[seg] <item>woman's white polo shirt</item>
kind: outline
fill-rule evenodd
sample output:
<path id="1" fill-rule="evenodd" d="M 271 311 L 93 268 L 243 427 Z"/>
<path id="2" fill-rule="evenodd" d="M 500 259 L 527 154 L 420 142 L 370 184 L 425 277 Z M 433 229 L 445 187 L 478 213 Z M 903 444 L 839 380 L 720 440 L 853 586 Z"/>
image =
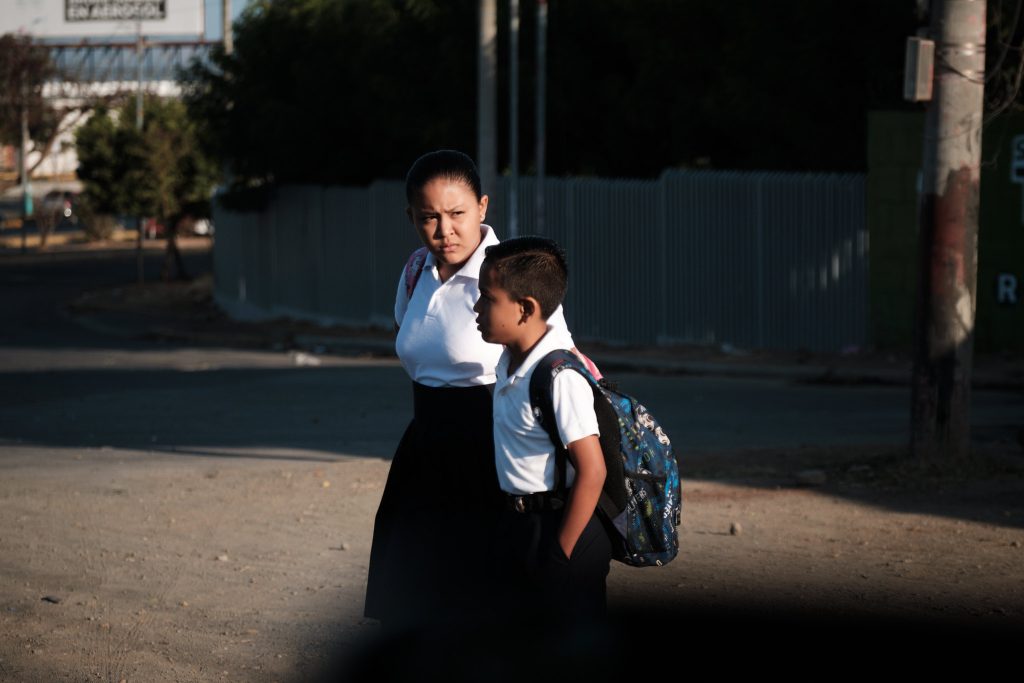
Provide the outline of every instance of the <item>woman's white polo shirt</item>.
<path id="1" fill-rule="evenodd" d="M 481 225 L 483 233 L 480 244 L 460 270 L 442 283 L 433 254 L 428 254 L 420 277 L 411 297 L 407 298 L 404 270 L 399 279 L 395 302 L 395 321 L 400 327 L 396 340 L 396 353 L 413 381 L 431 387 L 464 387 L 493 384 L 495 380 L 494 370 L 502 351 L 502 346 L 484 341 L 476 325 L 476 314 L 473 308 L 479 298 L 479 275 L 487 247 L 499 243 L 491 226 Z M 560 306 L 549 320 L 566 349 L 573 346 Z"/>

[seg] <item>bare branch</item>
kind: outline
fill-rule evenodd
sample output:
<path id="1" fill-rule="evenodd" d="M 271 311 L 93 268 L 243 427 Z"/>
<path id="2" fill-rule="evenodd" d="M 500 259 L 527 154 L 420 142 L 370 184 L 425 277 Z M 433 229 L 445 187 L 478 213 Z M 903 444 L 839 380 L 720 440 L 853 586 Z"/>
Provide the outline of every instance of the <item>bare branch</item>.
<path id="1" fill-rule="evenodd" d="M 29 177 L 49 158 L 58 139 L 68 131 L 75 127 L 84 115 L 92 108 L 91 105 L 85 105 L 81 108 L 70 108 L 61 112 L 61 123 L 41 146 L 39 159 L 28 170 Z"/>

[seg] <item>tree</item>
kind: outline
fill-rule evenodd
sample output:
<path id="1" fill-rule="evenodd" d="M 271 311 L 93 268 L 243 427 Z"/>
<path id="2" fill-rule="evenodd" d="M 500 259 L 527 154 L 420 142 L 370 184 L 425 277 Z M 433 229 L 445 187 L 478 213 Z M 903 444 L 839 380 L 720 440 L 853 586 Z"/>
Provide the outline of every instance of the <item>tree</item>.
<path id="1" fill-rule="evenodd" d="M 77 173 L 84 185 L 82 200 L 91 215 L 129 215 L 133 208 L 125 178 L 128 162 L 125 151 L 129 147 L 127 138 L 132 136 L 134 131 L 120 125 L 117 116 L 120 112 L 111 113 L 106 107 L 99 107 L 75 135 L 76 149 L 79 162 Z"/>
<path id="2" fill-rule="evenodd" d="M 94 104 L 87 102 L 67 102 L 55 106 L 43 93 L 44 84 L 58 75 L 46 46 L 34 44 L 29 36 L 6 34 L 0 37 L 0 128 L 0 143 L 21 146 L 21 118 L 23 109 L 27 119 L 28 137 L 25 154 L 38 153 L 34 163 L 25 167 L 29 179 L 54 151 L 57 141 L 68 131 L 74 129 Z M 36 214 L 42 247 L 46 244 L 49 235 L 58 219 L 53 207 L 43 206 Z"/>
<path id="3" fill-rule="evenodd" d="M 1020 96 L 1024 75 L 1024 3 L 1018 2 L 1012 3 L 996 0 L 987 4 L 988 15 L 985 59 L 985 92 L 986 124 L 1004 112 L 1019 112 L 1024 109 Z"/>
<path id="4" fill-rule="evenodd" d="M 80 165 L 77 173 L 85 186 L 84 203 L 95 220 L 109 220 L 110 215 L 153 217 L 166 228 L 167 250 L 163 273 L 164 279 L 182 279 L 187 277 L 176 241 L 176 234 L 183 218 L 209 216 L 211 192 L 218 179 L 217 167 L 201 146 L 199 128 L 189 116 L 184 104 L 176 99 L 147 97 L 144 104 L 145 116 L 143 130 L 137 130 L 134 121 L 134 104 L 127 103 L 117 110 L 98 109 L 77 133 L 76 144 Z"/>
<path id="5" fill-rule="evenodd" d="M 235 24 L 234 51 L 230 56 L 217 49 L 209 64 L 195 64 L 188 80 L 194 85 L 187 98 L 193 116 L 208 123 L 208 146 L 231 173 L 235 198 L 283 183 L 362 184 L 380 177 L 401 177 L 413 157 L 438 146 L 472 149 L 475 142 L 475 67 L 476 0 L 255 0 Z"/>
<path id="6" fill-rule="evenodd" d="M 0 98 L 0 142 L 15 145 L 20 144 L 22 109 L 27 110 L 30 139 L 35 140 L 47 140 L 56 127 L 56 114 L 42 96 L 43 83 L 54 73 L 46 47 L 34 45 L 29 37 L 7 34 L 0 36 L 0 88 L 4 94 Z"/>
<path id="7" fill-rule="evenodd" d="M 32 169 L 28 168 L 26 156 L 29 152 L 32 139 L 50 138 L 52 143 L 57 122 L 55 113 L 42 97 L 43 83 L 53 72 L 46 49 L 33 45 L 29 37 L 6 34 L 0 37 L 0 117 L 0 142 L 17 145 L 19 152 L 19 182 L 28 191 L 27 178 L 31 177 Z M 51 226 L 49 221 L 44 220 L 40 225 L 41 245 L 45 246 Z M 25 212 L 30 213 L 30 204 L 26 201 Z"/>
<path id="8" fill-rule="evenodd" d="M 61 135 L 75 126 L 92 105 L 88 103 L 55 106 L 43 96 L 43 87 L 46 82 L 56 76 L 57 72 L 50 59 L 46 46 L 34 44 L 28 36 L 6 34 L 0 37 L 0 90 L 4 93 L 0 98 L 0 143 L 20 145 L 21 129 L 21 109 L 25 108 L 28 120 L 29 143 L 39 155 L 34 164 L 29 170 L 31 175 L 47 158 Z"/>
<path id="9" fill-rule="evenodd" d="M 917 28 L 913 0 L 862 0 L 855 12 L 845 5 L 794 0 L 735 0 L 561 0 L 551 4 L 548 34 L 548 168 L 551 174 L 652 177 L 669 167 L 700 165 L 739 169 L 864 171 L 867 108 L 908 106 L 900 102 L 903 42 Z M 234 174 L 236 189 L 267 187 L 283 183 L 361 184 L 383 177 L 401 177 L 411 160 L 431 148 L 452 147 L 473 151 L 475 144 L 477 2 L 470 0 L 256 0 L 236 23 L 234 55 L 216 54 L 211 62 L 193 67 L 196 86 L 187 99 L 195 114 L 210 123 L 212 149 Z M 533 21 L 536 0 L 522 0 L 520 122 L 523 166 L 528 169 L 533 147 Z M 507 162 L 507 5 L 499 9 L 499 166 Z"/>

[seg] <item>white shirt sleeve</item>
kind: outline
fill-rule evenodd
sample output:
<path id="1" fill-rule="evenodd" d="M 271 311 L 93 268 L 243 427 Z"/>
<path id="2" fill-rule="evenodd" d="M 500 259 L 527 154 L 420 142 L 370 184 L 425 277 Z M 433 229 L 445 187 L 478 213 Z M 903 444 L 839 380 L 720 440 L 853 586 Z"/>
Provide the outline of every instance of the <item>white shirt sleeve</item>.
<path id="1" fill-rule="evenodd" d="M 552 395 L 555 421 L 560 437 L 566 447 L 573 442 L 590 435 L 600 435 L 594 404 L 594 392 L 589 382 L 577 372 L 572 370 L 565 370 L 555 375 L 552 386 Z"/>
<path id="2" fill-rule="evenodd" d="M 405 289 L 405 269 L 403 268 L 399 277 L 395 300 L 394 310 L 395 324 L 401 326 L 403 320 L 408 307 L 409 298 L 407 297 Z"/>

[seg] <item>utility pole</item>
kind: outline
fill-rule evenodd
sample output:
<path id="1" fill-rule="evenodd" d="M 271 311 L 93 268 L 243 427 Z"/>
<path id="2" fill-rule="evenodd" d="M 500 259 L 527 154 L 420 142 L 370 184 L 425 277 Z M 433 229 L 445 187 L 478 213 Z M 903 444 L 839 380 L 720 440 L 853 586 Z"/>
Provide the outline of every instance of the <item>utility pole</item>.
<path id="1" fill-rule="evenodd" d="M 520 21 L 518 0 L 510 0 L 510 30 L 509 79 L 510 83 L 509 112 L 509 159 L 510 170 L 509 199 L 509 237 L 518 237 L 518 177 L 519 173 L 518 154 L 518 57 L 519 27 Z"/>
<path id="2" fill-rule="evenodd" d="M 492 194 L 495 190 L 497 162 L 496 121 L 496 88 L 497 0 L 479 0 L 479 25 L 477 111 L 477 163 L 484 192 Z"/>
<path id="3" fill-rule="evenodd" d="M 969 453 L 970 422 L 969 411 L 976 296 L 977 247 L 980 188 L 980 164 L 985 66 L 986 0 L 932 0 L 930 36 L 935 42 L 934 96 L 926 117 L 920 212 L 918 275 L 912 389 L 911 455 L 926 463 L 966 457 Z"/>
<path id="4" fill-rule="evenodd" d="M 144 44 L 142 32 L 142 23 L 140 19 L 136 24 L 137 89 L 136 90 L 136 128 L 141 131 L 143 126 L 143 74 Z"/>
<path id="5" fill-rule="evenodd" d="M 20 121 L 19 174 L 19 178 L 22 185 L 22 214 L 21 253 L 27 252 L 27 235 L 28 223 L 34 212 L 33 200 L 31 192 L 30 173 L 27 162 L 29 142 L 28 109 L 28 84 L 24 79 L 21 84 Z"/>
<path id="6" fill-rule="evenodd" d="M 537 8 L 536 65 L 536 115 L 536 142 L 536 177 L 535 202 L 537 234 L 544 235 L 545 211 L 545 192 L 546 104 L 546 52 L 548 7 L 547 0 L 538 0 Z"/>
<path id="7" fill-rule="evenodd" d="M 143 74 L 144 44 L 142 32 L 142 22 L 138 19 L 136 26 L 137 85 L 136 94 L 136 129 L 141 133 L 143 129 Z M 143 226 L 143 216 L 137 216 L 137 278 L 139 284 L 143 284 L 145 279 L 144 261 Z"/>
<path id="8" fill-rule="evenodd" d="M 225 54 L 230 55 L 233 53 L 233 39 L 231 15 L 231 0 L 222 0 L 223 45 Z"/>

